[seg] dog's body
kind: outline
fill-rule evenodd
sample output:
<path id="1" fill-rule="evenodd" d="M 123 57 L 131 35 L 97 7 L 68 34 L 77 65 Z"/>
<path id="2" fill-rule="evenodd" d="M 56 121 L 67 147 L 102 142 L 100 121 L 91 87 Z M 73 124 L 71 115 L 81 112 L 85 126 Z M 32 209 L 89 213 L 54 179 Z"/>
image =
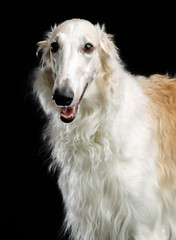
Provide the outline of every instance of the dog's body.
<path id="1" fill-rule="evenodd" d="M 165 76 L 155 75 L 150 78 L 132 76 L 124 70 L 110 36 L 105 33 L 98 25 L 95 26 L 84 20 L 68 20 L 52 30 L 48 35 L 48 39 L 39 43 L 39 50 L 43 51 L 42 66 L 36 70 L 34 86 L 35 91 L 45 112 L 49 117 L 49 123 L 46 131 L 52 151 L 55 165 L 60 168 L 59 185 L 63 195 L 66 213 L 66 229 L 71 229 L 71 236 L 77 240 L 176 240 L 176 78 L 170 80 Z"/>

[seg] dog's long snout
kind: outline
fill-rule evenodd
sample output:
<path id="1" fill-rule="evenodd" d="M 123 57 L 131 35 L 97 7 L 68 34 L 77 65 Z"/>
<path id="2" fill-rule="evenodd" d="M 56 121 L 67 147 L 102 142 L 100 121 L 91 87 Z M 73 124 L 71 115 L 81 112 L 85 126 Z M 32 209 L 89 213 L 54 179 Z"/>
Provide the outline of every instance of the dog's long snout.
<path id="1" fill-rule="evenodd" d="M 57 105 L 64 106 L 69 106 L 72 102 L 74 97 L 74 93 L 71 88 L 64 88 L 62 89 L 56 88 L 53 95 L 53 99 Z"/>

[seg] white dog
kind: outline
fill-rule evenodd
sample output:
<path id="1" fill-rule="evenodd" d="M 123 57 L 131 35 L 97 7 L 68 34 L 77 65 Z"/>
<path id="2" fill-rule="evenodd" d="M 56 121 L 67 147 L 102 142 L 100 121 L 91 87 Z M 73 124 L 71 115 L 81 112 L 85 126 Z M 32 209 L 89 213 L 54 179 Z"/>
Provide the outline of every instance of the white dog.
<path id="1" fill-rule="evenodd" d="M 133 76 L 125 70 L 119 58 L 117 50 L 112 40 L 112 36 L 105 33 L 104 29 L 85 20 L 73 19 L 54 27 L 47 35 L 47 39 L 38 43 L 38 51 L 42 50 L 42 63 L 35 72 L 34 90 L 44 111 L 49 119 L 45 135 L 48 139 L 49 145 L 52 149 L 53 163 L 61 169 L 58 182 L 63 195 L 66 213 L 65 228 L 71 230 L 71 238 L 78 240 L 176 240 L 176 78 L 170 80 L 167 76 L 155 75 L 149 78 Z"/>

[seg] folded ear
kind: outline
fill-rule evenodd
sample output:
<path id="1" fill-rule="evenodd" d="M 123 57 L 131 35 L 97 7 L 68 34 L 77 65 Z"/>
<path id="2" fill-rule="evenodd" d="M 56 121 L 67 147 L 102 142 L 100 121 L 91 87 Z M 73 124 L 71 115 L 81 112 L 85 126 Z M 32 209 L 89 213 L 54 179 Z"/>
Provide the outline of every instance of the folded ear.
<path id="1" fill-rule="evenodd" d="M 49 65 L 50 61 L 50 41 L 55 33 L 56 30 L 59 25 L 57 25 L 55 24 L 49 31 L 45 33 L 46 38 L 45 38 L 46 40 L 38 42 L 37 45 L 38 46 L 36 54 L 37 54 L 37 57 L 40 52 L 42 53 L 41 62 L 42 66 L 44 66 Z"/>
<path id="2" fill-rule="evenodd" d="M 113 71 L 114 67 L 115 67 L 114 64 L 118 62 L 116 61 L 119 60 L 118 51 L 118 50 L 115 45 L 113 39 L 113 35 L 109 34 L 108 35 L 105 31 L 105 25 L 102 25 L 102 27 L 98 24 L 97 23 L 96 27 L 98 31 L 100 39 L 100 50 L 99 48 L 101 62 L 102 62 L 103 69 L 107 72 Z"/>
<path id="3" fill-rule="evenodd" d="M 41 41 L 37 43 L 38 48 L 37 49 L 37 53 L 36 51 L 37 57 L 40 51 L 42 54 L 41 60 L 42 66 L 43 66 L 49 63 L 50 61 L 50 56 L 49 45 L 49 41 L 45 40 L 43 41 Z"/>

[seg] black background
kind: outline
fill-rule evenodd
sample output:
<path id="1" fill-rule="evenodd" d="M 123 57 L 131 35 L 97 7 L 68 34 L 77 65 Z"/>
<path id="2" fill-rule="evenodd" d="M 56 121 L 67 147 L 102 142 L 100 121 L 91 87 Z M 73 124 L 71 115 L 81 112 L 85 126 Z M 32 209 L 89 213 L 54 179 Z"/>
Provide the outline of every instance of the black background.
<path id="1" fill-rule="evenodd" d="M 105 23 L 107 32 L 115 35 L 115 40 L 116 44 L 120 50 L 120 57 L 125 62 L 127 70 L 134 74 L 142 74 L 146 76 L 155 73 L 165 74 L 168 73 L 173 76 L 176 71 L 176 63 L 175 59 L 176 53 L 175 5 L 168 2 L 150 4 L 143 1 L 139 4 L 126 1 L 121 2 L 116 1 L 112 2 L 108 1 L 96 2 L 87 1 L 69 2 L 60 2 L 45 1 L 36 3 L 24 2 L 12 4 L 8 3 L 0 10 L 3 15 L 3 20 L 1 23 L 2 38 L 1 51 L 1 81 L 2 85 L 1 92 L 2 125 L 1 132 L 1 172 L 3 187 L 3 195 L 2 212 L 3 230 L 1 239 L 36 240 L 34 239 L 51 240 L 61 239 L 60 233 L 63 220 L 63 207 L 61 195 L 57 187 L 57 173 L 48 173 L 48 165 L 50 161 L 50 155 L 43 146 L 41 140 L 42 129 L 45 122 L 42 114 L 30 93 L 30 86 L 32 70 L 38 63 L 35 53 L 36 49 L 36 43 L 43 39 L 44 34 L 55 24 L 71 18 L 83 18 L 89 20 L 93 23 Z"/>

